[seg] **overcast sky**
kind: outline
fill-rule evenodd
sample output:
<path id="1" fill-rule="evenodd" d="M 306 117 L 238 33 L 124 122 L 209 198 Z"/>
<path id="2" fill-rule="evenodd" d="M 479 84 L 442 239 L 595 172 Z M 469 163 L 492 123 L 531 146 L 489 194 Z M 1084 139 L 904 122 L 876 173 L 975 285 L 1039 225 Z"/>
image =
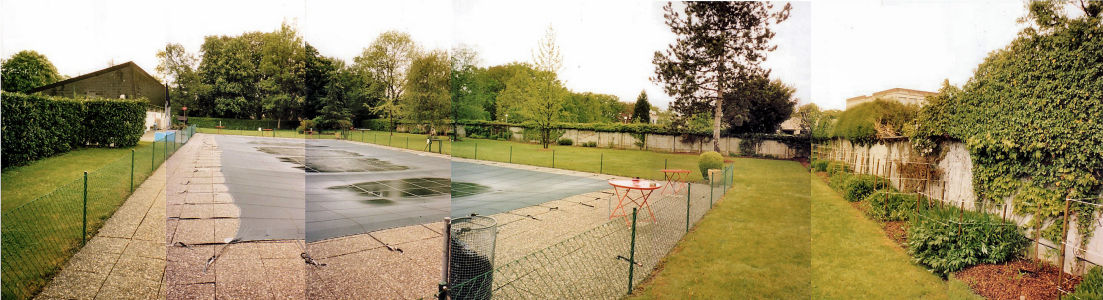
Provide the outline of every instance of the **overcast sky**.
<path id="1" fill-rule="evenodd" d="M 0 51 L 5 58 L 25 48 L 45 54 L 64 75 L 75 76 L 131 60 L 152 73 L 156 64 L 155 52 L 169 42 L 179 43 L 196 53 L 206 35 L 237 35 L 247 31 L 274 31 L 283 21 L 296 25 L 307 40 L 324 54 L 349 61 L 382 32 L 389 30 L 407 31 L 425 49 L 448 49 L 461 43 L 478 50 L 482 66 L 531 60 L 531 52 L 549 25 L 555 28 L 565 63 L 559 75 L 573 91 L 614 94 L 624 101 L 633 101 L 640 90 L 646 90 L 655 105 L 665 108 L 671 99 L 649 77 L 653 75 L 652 53 L 664 49 L 674 39 L 662 19 L 662 1 L 613 0 L 605 1 L 414 0 L 410 1 L 195 1 L 172 3 L 158 1 L 24 1 L 0 0 Z M 802 103 L 813 102 L 825 108 L 844 108 L 844 99 L 895 87 L 935 91 L 944 78 L 961 85 L 986 54 L 1007 44 L 1022 27 L 1014 21 L 1025 13 L 1022 1 L 926 1 L 830 1 L 826 2 L 796 2 L 789 20 L 775 27 L 777 50 L 769 55 L 765 65 L 773 70 L 772 76 L 794 86 Z"/>

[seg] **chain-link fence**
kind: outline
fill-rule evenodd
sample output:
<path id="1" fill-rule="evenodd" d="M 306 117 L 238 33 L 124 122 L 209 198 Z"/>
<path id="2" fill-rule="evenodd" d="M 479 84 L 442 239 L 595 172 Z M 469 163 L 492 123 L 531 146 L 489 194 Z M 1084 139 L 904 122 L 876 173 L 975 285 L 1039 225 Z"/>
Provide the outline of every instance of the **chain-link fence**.
<path id="1" fill-rule="evenodd" d="M 463 295 L 467 299 L 490 299 L 546 298 L 555 299 L 599 299 L 620 298 L 628 294 L 650 274 L 660 262 L 706 213 L 718 201 L 724 197 L 732 183 L 734 167 L 729 164 L 703 183 L 691 183 L 679 192 L 663 194 L 656 192 L 643 204 L 632 208 L 625 218 L 615 218 L 512 261 L 495 265 L 493 271 L 479 273 L 470 269 L 451 270 L 449 274 L 464 273 L 478 273 L 466 280 L 454 280 L 448 287 L 449 296 Z M 484 284 L 491 281 L 489 291 Z"/>
<path id="2" fill-rule="evenodd" d="M 195 133 L 194 127 L 159 136 L 150 147 L 138 147 L 126 155 L 57 188 L 46 194 L 2 212 L 2 248 L 2 294 L 4 299 L 28 299 L 40 291 L 71 256 L 91 238 L 114 212 L 145 179 Z"/>

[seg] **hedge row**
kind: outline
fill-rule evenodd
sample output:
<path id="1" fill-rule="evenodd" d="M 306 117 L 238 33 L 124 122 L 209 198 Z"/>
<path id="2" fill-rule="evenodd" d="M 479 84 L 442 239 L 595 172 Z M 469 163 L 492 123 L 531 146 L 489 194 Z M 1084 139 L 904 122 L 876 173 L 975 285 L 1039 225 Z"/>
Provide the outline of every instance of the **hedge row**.
<path id="1" fill-rule="evenodd" d="M 296 120 L 284 120 L 280 121 L 268 119 L 255 120 L 249 119 L 215 118 L 211 117 L 188 117 L 188 123 L 197 127 L 204 128 L 215 128 L 221 124 L 225 129 L 246 130 L 255 130 L 258 128 L 272 129 L 277 127 L 277 123 L 281 129 L 289 129 L 298 127 L 301 123 Z"/>
<path id="2" fill-rule="evenodd" d="M 146 100 L 138 99 L 75 99 L 5 92 L 0 95 L 0 108 L 3 112 L 2 125 L 2 168 L 24 165 L 39 159 L 70 151 L 75 147 L 90 145 L 110 147 L 131 147 L 137 144 L 144 132 Z"/>

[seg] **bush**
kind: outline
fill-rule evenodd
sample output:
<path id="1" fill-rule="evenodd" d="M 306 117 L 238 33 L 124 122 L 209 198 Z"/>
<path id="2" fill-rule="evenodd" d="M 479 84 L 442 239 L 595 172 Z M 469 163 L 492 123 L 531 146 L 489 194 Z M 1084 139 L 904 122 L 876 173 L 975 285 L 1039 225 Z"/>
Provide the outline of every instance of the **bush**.
<path id="1" fill-rule="evenodd" d="M 852 175 L 848 173 L 839 172 L 829 176 L 828 185 L 833 189 L 837 191 L 842 191 L 846 184 L 849 180 Z"/>
<path id="2" fill-rule="evenodd" d="M 562 138 L 557 141 L 559 146 L 560 145 L 569 146 L 573 145 L 573 141 L 570 139 L 566 138 Z"/>
<path id="3" fill-rule="evenodd" d="M 917 198 L 915 195 L 896 193 L 891 191 L 881 190 L 873 193 L 866 197 L 862 204 L 864 210 L 872 219 L 880 221 L 898 221 L 907 220 L 911 213 L 915 211 Z"/>
<path id="4" fill-rule="evenodd" d="M 303 120 L 297 128 L 296 131 L 299 133 L 303 133 L 307 131 L 312 129 L 316 130 L 314 125 L 316 125 L 314 120 Z"/>
<path id="5" fill-rule="evenodd" d="M 811 162 L 811 167 L 813 171 L 818 172 L 826 172 L 827 170 L 828 165 L 828 161 L 822 160 L 816 160 Z"/>
<path id="6" fill-rule="evenodd" d="M 870 194 L 882 186 L 886 186 L 886 181 L 876 176 L 870 175 L 853 175 L 847 180 L 843 187 L 843 194 L 844 198 L 851 202 L 855 202 L 863 200 Z"/>
<path id="7" fill-rule="evenodd" d="M 145 114 L 148 101 L 133 99 L 128 100 L 120 99 L 89 99 L 83 101 L 84 109 L 84 116 L 83 123 L 85 140 L 88 144 L 104 146 L 125 147 L 131 147 L 136 145 L 145 131 Z"/>
<path id="8" fill-rule="evenodd" d="M 937 274 L 945 276 L 949 273 L 982 263 L 995 264 L 1011 260 L 1020 255 L 1029 241 L 1023 234 L 1017 225 L 982 213 L 968 211 L 964 212 L 964 224 L 959 235 L 959 211 L 955 209 L 944 209 L 932 208 L 922 217 L 913 219 L 908 229 L 908 251 L 916 263 L 923 265 Z"/>
<path id="9" fill-rule="evenodd" d="M 1074 292 L 1064 296 L 1063 299 L 1103 299 L 1103 267 L 1095 267 L 1082 277 L 1082 281 L 1076 287 Z"/>
<path id="10" fill-rule="evenodd" d="M 281 121 L 266 119 L 257 120 L 245 119 L 219 118 L 207 117 L 189 117 L 187 122 L 191 125 L 202 128 L 215 128 L 221 124 L 225 129 L 246 130 L 256 130 L 257 128 L 274 129 L 278 129 L 293 128 L 299 126 L 300 122 L 296 120 L 283 120 Z"/>
<path id="11" fill-rule="evenodd" d="M 851 173 L 851 169 L 849 165 L 843 162 L 839 161 L 832 161 L 827 163 L 826 171 L 828 174 L 833 176 L 840 173 Z"/>
<path id="12" fill-rule="evenodd" d="M 595 141 L 589 141 L 591 142 L 586 142 L 582 143 L 582 146 L 585 147 L 597 147 L 597 142 Z"/>
<path id="13" fill-rule="evenodd" d="M 709 178 L 707 173 L 709 169 L 718 169 L 722 168 L 724 159 L 723 159 L 722 155 L 714 151 L 707 151 L 709 152 L 702 153 L 699 157 L 698 165 L 702 174 L 703 178 Z"/>
<path id="14" fill-rule="evenodd" d="M 871 102 L 864 103 L 847 109 L 841 113 L 835 125 L 834 136 L 852 141 L 860 144 L 873 142 L 878 139 L 891 136 L 903 136 L 906 125 L 911 124 L 919 109 L 916 105 L 905 105 L 898 102 L 878 99 Z"/>
<path id="15" fill-rule="evenodd" d="M 92 99 L 84 100 L 38 95 L 30 95 L 3 92 L 0 96 L 1 110 L 3 114 L 1 129 L 3 142 L 2 156 L 3 168 L 27 164 L 36 160 L 67 152 L 74 148 L 89 144 L 119 147 L 129 147 L 135 145 L 144 132 L 145 100 Z"/>

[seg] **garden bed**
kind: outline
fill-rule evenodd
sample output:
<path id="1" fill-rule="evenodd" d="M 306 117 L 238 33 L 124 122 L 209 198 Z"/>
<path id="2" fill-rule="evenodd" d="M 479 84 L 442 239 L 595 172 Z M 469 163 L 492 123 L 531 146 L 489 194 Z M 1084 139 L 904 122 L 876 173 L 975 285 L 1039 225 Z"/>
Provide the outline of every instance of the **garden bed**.
<path id="1" fill-rule="evenodd" d="M 988 299 L 1019 299 L 1021 295 L 1027 299 L 1058 299 L 1062 295 L 1056 284 L 1059 275 L 1057 267 L 1046 263 L 1039 264 L 1036 260 L 1017 259 L 1003 264 L 982 264 L 970 267 L 957 272 L 954 276 L 969 285 L 974 292 Z M 1070 292 L 1080 282 L 1081 277 L 1065 274 L 1066 282 L 1062 288 Z"/>

